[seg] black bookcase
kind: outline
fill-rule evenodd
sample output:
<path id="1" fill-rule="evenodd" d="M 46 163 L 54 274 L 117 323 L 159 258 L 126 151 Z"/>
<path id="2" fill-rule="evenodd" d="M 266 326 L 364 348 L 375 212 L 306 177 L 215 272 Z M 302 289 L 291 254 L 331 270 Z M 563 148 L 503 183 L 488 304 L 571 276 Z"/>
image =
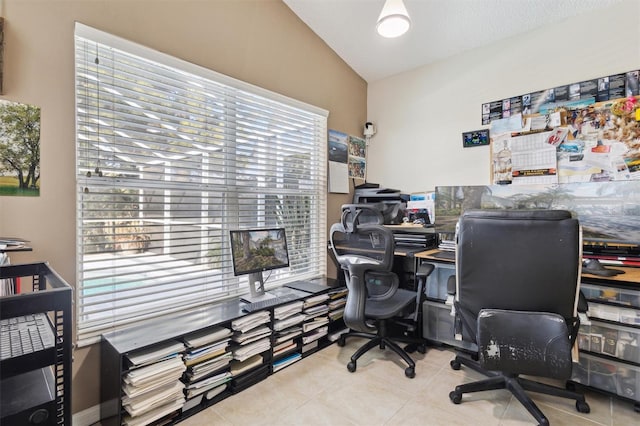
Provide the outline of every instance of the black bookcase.
<path id="1" fill-rule="evenodd" d="M 112 425 L 121 425 L 128 414 L 123 406 L 123 400 L 126 396 L 123 387 L 125 376 L 136 368 L 131 364 L 129 356 L 174 342 L 184 342 L 187 335 L 216 327 L 223 327 L 233 330 L 232 323 L 236 320 L 255 313 L 249 314 L 242 310 L 244 303 L 238 298 L 213 304 L 184 313 L 178 314 L 103 335 L 101 347 L 101 424 L 105 426 Z M 263 363 L 234 376 L 225 390 L 211 398 L 202 398 L 197 404 L 189 403 L 182 408 L 174 410 L 158 420 L 167 423 L 177 423 L 233 394 L 241 391 L 273 374 L 273 363 L 278 360 L 272 356 L 273 331 L 271 348 L 261 353 Z M 283 305 L 298 300 L 304 300 L 315 295 L 313 293 L 282 287 L 268 291 L 281 296 L 285 293 L 293 294 L 296 298 L 282 304 Z M 326 336 L 318 341 L 317 350 L 332 343 Z M 273 311 L 278 305 L 264 309 L 270 313 L 270 321 L 267 325 L 273 330 Z M 329 292 L 333 288 L 325 284 L 335 284 L 332 280 L 320 279 L 326 286 L 325 292 Z M 297 339 L 296 351 L 302 351 L 302 341 Z M 336 329 L 340 322 L 344 326 L 341 319 L 333 322 L 331 329 Z"/>
<path id="2" fill-rule="evenodd" d="M 0 424 L 14 425 L 27 424 L 52 425 L 71 425 L 71 370 L 72 348 L 71 338 L 72 332 L 71 324 L 72 288 L 46 263 L 37 263 L 0 266 L 0 280 L 6 280 L 11 283 L 21 282 L 22 292 L 0 297 L 0 306 L 1 334 L 3 355 L 0 364 L 0 393 L 1 399 Z M 27 329 L 25 321 L 36 317 L 41 326 L 40 334 L 47 343 L 41 346 L 24 347 L 22 354 L 17 354 L 13 345 L 17 344 L 18 328 Z M 24 291 L 29 284 L 33 285 L 30 291 Z M 32 326 L 29 331 L 34 331 Z"/>

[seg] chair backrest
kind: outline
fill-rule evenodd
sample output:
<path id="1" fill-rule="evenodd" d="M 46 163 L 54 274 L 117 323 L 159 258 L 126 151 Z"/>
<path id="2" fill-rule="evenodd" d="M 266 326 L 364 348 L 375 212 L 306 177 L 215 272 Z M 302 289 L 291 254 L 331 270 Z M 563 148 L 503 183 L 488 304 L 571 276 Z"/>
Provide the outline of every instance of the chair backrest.
<path id="1" fill-rule="evenodd" d="M 370 217 L 375 216 L 375 212 L 367 214 L 367 205 L 344 205 L 341 222 L 333 225 L 330 230 L 330 245 L 335 257 L 345 274 L 347 286 L 349 291 L 343 318 L 347 326 L 352 329 L 365 332 L 376 332 L 376 327 L 365 319 L 365 306 L 367 298 L 374 297 L 384 297 L 387 293 L 395 291 L 398 285 L 398 279 L 391 271 L 393 266 L 395 243 L 392 231 L 380 224 L 370 222 Z M 367 223 L 361 224 L 360 217 L 367 217 Z"/>
<path id="2" fill-rule="evenodd" d="M 570 212 L 561 210 L 470 210 L 464 212 L 458 222 L 456 234 L 457 303 L 467 314 L 476 317 L 481 309 L 485 308 L 556 313 L 568 320 L 576 316 L 581 266 L 581 230 L 578 220 L 571 218 Z"/>

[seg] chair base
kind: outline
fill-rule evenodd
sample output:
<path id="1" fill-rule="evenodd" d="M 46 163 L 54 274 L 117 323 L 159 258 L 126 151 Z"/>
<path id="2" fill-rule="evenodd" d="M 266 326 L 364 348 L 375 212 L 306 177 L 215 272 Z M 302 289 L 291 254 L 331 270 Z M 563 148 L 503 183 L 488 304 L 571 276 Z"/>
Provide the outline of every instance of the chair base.
<path id="1" fill-rule="evenodd" d="M 405 339 L 401 338 L 396 338 L 392 339 L 386 336 L 383 336 L 361 332 L 351 331 L 340 336 L 338 340 L 338 346 L 345 346 L 345 339 L 352 336 L 365 338 L 370 340 L 362 346 L 352 355 L 347 367 L 350 372 L 355 372 L 357 367 L 357 359 L 374 347 L 378 347 L 383 350 L 389 348 L 403 359 L 409 365 L 405 370 L 405 376 L 411 378 L 415 378 L 415 363 L 405 350 L 400 347 L 394 340 L 403 341 L 417 345 L 418 349 L 423 353 L 421 348 L 426 346 L 425 342 L 423 347 L 422 342 L 418 343 L 416 339 L 410 338 Z"/>
<path id="2" fill-rule="evenodd" d="M 451 367 L 456 370 L 460 369 L 460 365 L 464 365 L 490 377 L 482 380 L 457 386 L 449 395 L 450 400 L 455 404 L 462 403 L 462 394 L 489 390 L 504 389 L 509 390 L 537 421 L 541 425 L 549 425 L 549 421 L 525 391 L 529 391 L 576 400 L 576 408 L 578 412 L 585 413 L 590 413 L 590 408 L 582 394 L 568 390 L 533 381 L 514 375 L 505 375 L 495 372 L 486 371 L 481 368 L 479 363 L 469 358 L 458 355 L 451 362 Z"/>

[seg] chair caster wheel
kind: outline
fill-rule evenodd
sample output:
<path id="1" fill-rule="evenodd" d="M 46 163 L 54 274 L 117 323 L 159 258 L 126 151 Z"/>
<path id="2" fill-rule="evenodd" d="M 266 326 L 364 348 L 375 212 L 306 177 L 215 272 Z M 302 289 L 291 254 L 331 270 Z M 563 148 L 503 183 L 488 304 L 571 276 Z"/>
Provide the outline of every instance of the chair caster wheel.
<path id="1" fill-rule="evenodd" d="M 346 343 L 345 338 L 343 337 L 339 337 L 337 341 L 338 346 L 340 347 L 344 347 Z"/>
<path id="2" fill-rule="evenodd" d="M 453 370 L 460 370 L 461 366 L 461 363 L 455 359 L 451 361 L 450 360 L 450 365 Z"/>
<path id="3" fill-rule="evenodd" d="M 408 378 L 414 378 L 415 376 L 415 369 L 412 367 L 407 367 L 405 370 L 405 376 Z"/>
<path id="4" fill-rule="evenodd" d="M 417 349 L 419 353 L 424 354 L 428 351 L 427 350 L 426 345 L 419 345 Z"/>
<path id="5" fill-rule="evenodd" d="M 590 407 L 586 401 L 576 401 L 576 408 L 578 412 L 583 413 L 590 413 Z"/>
<path id="6" fill-rule="evenodd" d="M 456 404 L 460 404 L 461 403 L 462 395 L 459 393 L 455 391 L 453 391 L 449 393 L 449 397 L 452 403 Z"/>
<path id="7" fill-rule="evenodd" d="M 353 373 L 354 372 L 356 371 L 356 362 L 352 361 L 348 363 L 347 366 L 348 371 Z"/>

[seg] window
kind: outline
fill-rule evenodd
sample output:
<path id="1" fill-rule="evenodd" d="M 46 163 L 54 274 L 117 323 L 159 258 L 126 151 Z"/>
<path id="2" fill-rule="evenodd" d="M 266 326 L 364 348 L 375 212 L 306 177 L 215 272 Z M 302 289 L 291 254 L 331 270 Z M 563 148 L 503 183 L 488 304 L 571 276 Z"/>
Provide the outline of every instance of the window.
<path id="1" fill-rule="evenodd" d="M 249 291 L 246 276 L 235 278 L 231 264 L 229 230 L 262 227 L 285 227 L 289 247 L 290 267 L 265 274 L 267 288 L 292 280 L 320 276 L 326 272 L 326 111 L 273 93 L 78 24 L 75 35 L 77 127 L 77 335 L 80 345 L 94 342 L 104 332 L 169 313 L 189 309 Z"/>

